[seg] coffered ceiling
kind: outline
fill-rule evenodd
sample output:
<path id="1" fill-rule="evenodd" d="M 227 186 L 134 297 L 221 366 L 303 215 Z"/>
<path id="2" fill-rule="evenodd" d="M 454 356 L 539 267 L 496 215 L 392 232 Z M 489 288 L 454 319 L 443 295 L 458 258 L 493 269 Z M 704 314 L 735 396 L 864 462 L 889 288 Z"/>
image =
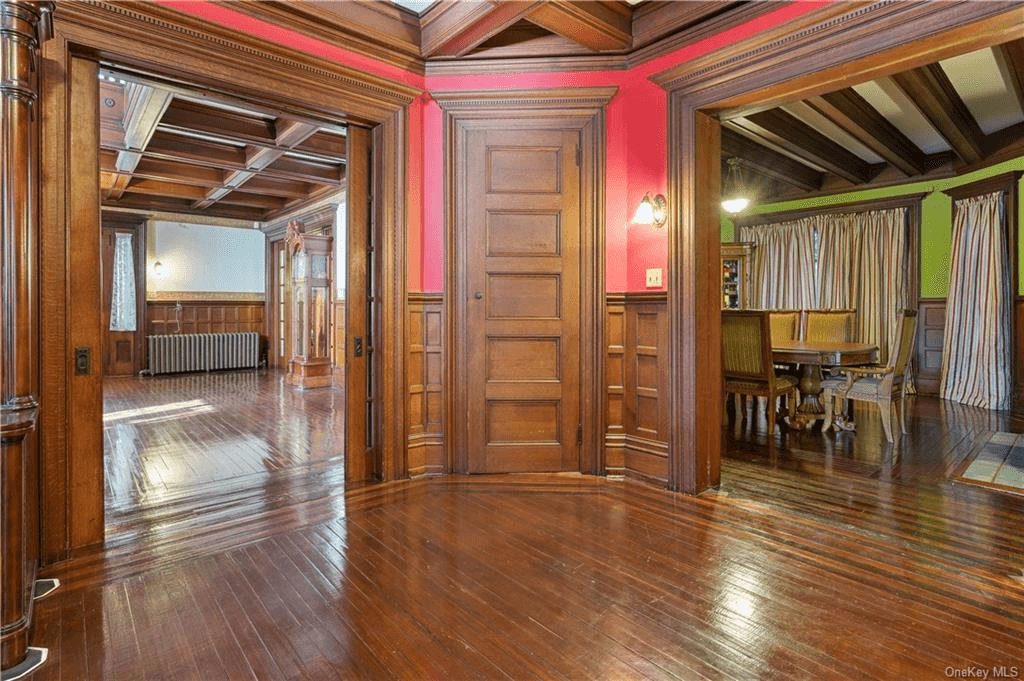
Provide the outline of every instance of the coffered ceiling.
<path id="1" fill-rule="evenodd" d="M 216 99 L 105 69 L 100 72 L 100 182 L 104 207 L 193 214 L 256 221 L 268 221 L 312 199 L 339 191 L 345 178 L 346 128 L 262 111 L 254 107 Z"/>

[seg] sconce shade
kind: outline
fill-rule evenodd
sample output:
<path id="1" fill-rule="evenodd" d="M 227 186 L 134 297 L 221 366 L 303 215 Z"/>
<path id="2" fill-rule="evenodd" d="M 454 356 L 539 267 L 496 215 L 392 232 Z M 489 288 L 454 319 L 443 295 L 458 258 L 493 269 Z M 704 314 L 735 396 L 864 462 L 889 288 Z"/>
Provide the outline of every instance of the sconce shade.
<path id="1" fill-rule="evenodd" d="M 748 193 L 744 185 L 740 168 L 740 159 L 733 157 L 727 160 L 729 168 L 723 188 L 721 206 L 724 211 L 730 214 L 737 214 L 746 209 L 750 204 Z"/>
<path id="2" fill-rule="evenodd" d="M 153 267 L 153 272 L 156 277 L 162 277 L 164 274 L 164 267 L 160 261 L 155 261 Z"/>
<path id="3" fill-rule="evenodd" d="M 653 225 L 660 227 L 665 224 L 667 216 L 667 203 L 665 197 L 659 194 L 652 197 L 650 193 L 646 193 L 640 203 L 632 220 L 632 224 Z"/>

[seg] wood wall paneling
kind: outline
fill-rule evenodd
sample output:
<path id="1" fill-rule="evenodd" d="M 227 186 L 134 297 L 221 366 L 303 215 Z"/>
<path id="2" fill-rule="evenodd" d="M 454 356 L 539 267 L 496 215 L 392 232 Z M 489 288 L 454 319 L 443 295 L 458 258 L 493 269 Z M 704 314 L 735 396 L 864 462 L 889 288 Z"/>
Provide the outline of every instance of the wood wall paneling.
<path id="1" fill-rule="evenodd" d="M 666 292 L 613 294 L 607 295 L 606 318 L 607 353 L 606 358 L 606 397 L 607 428 L 605 435 L 606 468 L 609 474 L 621 474 L 663 486 L 667 484 L 669 477 L 668 447 L 669 411 L 669 348 L 667 298 Z"/>
<path id="2" fill-rule="evenodd" d="M 410 476 L 440 474 L 448 471 L 444 442 L 444 400 L 443 295 L 439 293 L 411 293 L 408 297 L 408 347 L 406 380 L 408 396 L 407 420 L 408 440 L 408 467 Z"/>
<path id="3" fill-rule="evenodd" d="M 625 427 L 624 422 L 625 400 L 626 328 L 626 305 L 625 296 L 621 294 L 607 294 L 606 299 L 606 320 L 605 324 L 606 338 L 605 376 L 607 385 L 605 410 L 606 414 L 606 431 L 604 435 L 604 453 L 606 474 L 616 476 L 625 474 Z"/>
<path id="4" fill-rule="evenodd" d="M 1024 297 L 1018 296 L 1015 300 L 1015 318 L 1018 322 L 1015 328 L 1014 355 L 1017 367 L 1015 372 L 1014 397 L 1014 405 L 1017 407 L 1024 403 L 1024 323 L 1020 320 L 1024 320 Z"/>
<path id="5" fill-rule="evenodd" d="M 180 313 L 176 303 L 164 301 L 147 301 L 147 335 L 186 333 L 207 333 L 256 332 L 266 337 L 265 323 L 266 307 L 265 302 L 247 301 L 182 301 Z"/>
<path id="6" fill-rule="evenodd" d="M 938 395 L 940 388 L 946 307 L 946 300 L 942 298 L 920 299 L 918 307 L 919 330 L 917 339 L 916 378 L 918 393 L 926 395 Z"/>

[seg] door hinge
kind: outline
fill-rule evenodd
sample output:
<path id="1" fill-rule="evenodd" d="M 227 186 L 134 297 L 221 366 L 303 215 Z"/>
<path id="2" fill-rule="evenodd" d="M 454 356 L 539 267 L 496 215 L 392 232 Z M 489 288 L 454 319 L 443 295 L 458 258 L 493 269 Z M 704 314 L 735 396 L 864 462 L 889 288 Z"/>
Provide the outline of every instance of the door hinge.
<path id="1" fill-rule="evenodd" d="M 580 422 L 577 429 L 577 446 L 582 446 L 583 442 L 583 426 Z"/>
<path id="2" fill-rule="evenodd" d="M 577 167 L 580 167 L 582 164 L 582 148 L 578 145 L 576 148 L 575 158 Z"/>

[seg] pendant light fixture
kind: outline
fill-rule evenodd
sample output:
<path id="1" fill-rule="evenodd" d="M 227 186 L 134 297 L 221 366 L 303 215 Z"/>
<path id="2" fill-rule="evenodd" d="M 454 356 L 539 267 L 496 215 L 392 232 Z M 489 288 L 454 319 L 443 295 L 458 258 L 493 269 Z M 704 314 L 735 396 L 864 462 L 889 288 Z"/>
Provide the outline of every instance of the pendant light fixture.
<path id="1" fill-rule="evenodd" d="M 732 157 L 727 160 L 728 170 L 723 188 L 721 206 L 724 211 L 732 215 L 740 213 L 750 205 L 749 195 L 744 185 L 740 166 L 741 160 L 736 157 Z"/>

